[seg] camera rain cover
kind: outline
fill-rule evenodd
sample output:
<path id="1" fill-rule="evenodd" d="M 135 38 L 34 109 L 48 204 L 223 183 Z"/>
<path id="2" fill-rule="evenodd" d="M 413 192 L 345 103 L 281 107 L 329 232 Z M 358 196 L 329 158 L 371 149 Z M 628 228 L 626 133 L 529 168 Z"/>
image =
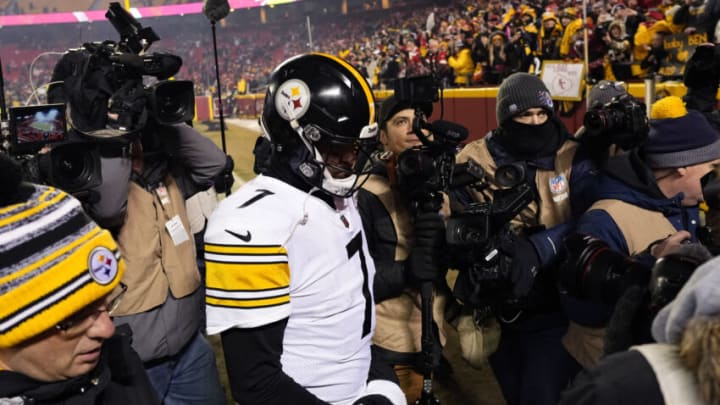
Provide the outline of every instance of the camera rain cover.
<path id="1" fill-rule="evenodd" d="M 117 125 L 118 118 L 110 118 L 109 113 L 117 113 L 109 110 L 109 105 L 111 98 L 117 98 L 115 103 L 116 109 L 125 108 L 129 105 L 135 105 L 134 100 L 125 98 L 132 92 L 128 91 L 127 84 L 118 88 L 113 67 L 110 61 L 95 56 L 84 50 L 67 52 L 56 66 L 53 75 L 52 82 L 63 81 L 62 93 L 50 90 L 49 95 L 49 102 L 65 102 L 67 106 L 66 110 L 68 123 L 72 128 L 85 135 L 100 138 L 111 138 L 126 135 L 136 131 L 144 126 L 147 113 L 143 111 L 137 114 L 136 119 L 129 119 L 124 117 L 125 125 Z M 142 95 L 142 82 L 138 90 Z"/>

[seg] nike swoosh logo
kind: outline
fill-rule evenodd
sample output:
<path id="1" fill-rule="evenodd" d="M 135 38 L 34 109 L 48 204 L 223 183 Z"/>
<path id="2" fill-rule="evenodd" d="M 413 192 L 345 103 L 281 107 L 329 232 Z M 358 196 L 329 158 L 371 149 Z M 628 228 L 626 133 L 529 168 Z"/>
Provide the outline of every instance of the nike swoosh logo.
<path id="1" fill-rule="evenodd" d="M 250 241 L 252 236 L 251 235 L 250 231 L 246 231 L 248 232 L 244 235 L 231 231 L 226 229 L 225 232 L 226 232 L 235 237 L 236 237 L 245 242 L 249 242 Z"/>

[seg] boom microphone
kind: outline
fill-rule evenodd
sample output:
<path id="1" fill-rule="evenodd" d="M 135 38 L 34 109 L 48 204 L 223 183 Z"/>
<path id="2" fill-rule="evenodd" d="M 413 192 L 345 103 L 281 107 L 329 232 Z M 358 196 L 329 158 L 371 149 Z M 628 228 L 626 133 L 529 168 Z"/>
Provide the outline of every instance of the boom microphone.
<path id="1" fill-rule="evenodd" d="M 226 17 L 230 13 L 230 8 L 228 0 L 205 0 L 202 10 L 206 17 L 213 23 L 218 21 Z"/>
<path id="2" fill-rule="evenodd" d="M 442 120 L 438 120 L 433 122 L 430 126 L 432 133 L 439 138 L 445 139 L 454 143 L 459 143 L 467 139 L 469 132 L 467 128 L 459 124 L 450 121 Z"/>

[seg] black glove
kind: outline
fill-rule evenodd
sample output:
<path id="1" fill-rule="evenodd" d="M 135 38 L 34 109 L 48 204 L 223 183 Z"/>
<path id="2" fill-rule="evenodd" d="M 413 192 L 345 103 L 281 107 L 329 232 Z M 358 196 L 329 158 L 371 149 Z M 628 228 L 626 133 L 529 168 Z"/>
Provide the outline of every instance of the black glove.
<path id="1" fill-rule="evenodd" d="M 423 212 L 417 216 L 414 226 L 415 244 L 407 260 L 411 276 L 418 281 L 431 281 L 436 279 L 445 271 L 443 258 L 445 246 L 445 225 L 443 220 L 437 212 Z"/>
<path id="2" fill-rule="evenodd" d="M 509 267 L 504 270 L 509 278 L 513 286 L 513 293 L 516 298 L 521 298 L 526 296 L 531 290 L 540 267 L 537 253 L 531 242 L 525 237 L 509 232 L 500 238 L 499 249 L 500 254 L 505 255 L 500 260 L 501 265 Z"/>

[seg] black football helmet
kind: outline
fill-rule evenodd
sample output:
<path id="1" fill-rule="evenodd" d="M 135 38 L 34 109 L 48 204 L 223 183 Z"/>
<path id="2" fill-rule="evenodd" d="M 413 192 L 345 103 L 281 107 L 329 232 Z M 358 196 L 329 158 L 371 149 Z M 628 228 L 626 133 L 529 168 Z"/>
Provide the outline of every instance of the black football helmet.
<path id="1" fill-rule="evenodd" d="M 296 56 L 283 62 L 271 74 L 265 98 L 261 122 L 264 134 L 272 142 L 275 153 L 285 154 L 285 160 L 297 174 L 311 185 L 333 196 L 347 197 L 361 186 L 362 169 L 356 162 L 351 168 L 334 165 L 327 156 L 352 153 L 356 161 L 358 153 L 365 151 L 376 142 L 378 127 L 376 123 L 374 96 L 365 78 L 348 63 L 335 56 L 319 53 L 309 53 Z"/>

